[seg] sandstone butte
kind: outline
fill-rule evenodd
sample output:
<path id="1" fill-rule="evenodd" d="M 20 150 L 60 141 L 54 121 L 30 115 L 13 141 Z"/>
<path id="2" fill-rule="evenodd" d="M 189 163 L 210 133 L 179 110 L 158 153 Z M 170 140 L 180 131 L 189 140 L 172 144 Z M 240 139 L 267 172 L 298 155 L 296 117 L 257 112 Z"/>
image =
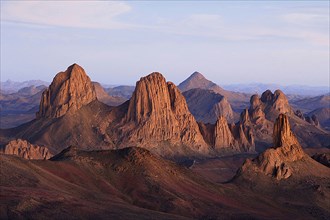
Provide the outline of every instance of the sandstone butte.
<path id="1" fill-rule="evenodd" d="M 49 87 L 42 94 L 40 103 L 39 110 L 36 114 L 37 118 L 43 118 L 41 117 L 50 118 L 57 118 L 62 116 L 68 112 L 75 112 L 83 106 L 97 99 L 95 90 L 93 85 L 90 79 L 85 72 L 83 68 L 76 64 L 72 64 L 74 65 L 69 66 L 65 72 L 61 72 L 56 75 L 53 80 Z"/>
<path id="2" fill-rule="evenodd" d="M 130 100 L 127 111 L 120 125 L 120 130 L 123 135 L 121 139 L 122 141 L 121 145 L 147 147 L 166 144 L 180 146 L 189 146 L 194 151 L 202 153 L 207 153 L 209 149 L 201 134 L 197 123 L 192 115 L 189 111 L 185 99 L 176 86 L 172 83 L 166 81 L 162 74 L 156 72 L 141 78 L 136 84 L 136 88 Z"/>

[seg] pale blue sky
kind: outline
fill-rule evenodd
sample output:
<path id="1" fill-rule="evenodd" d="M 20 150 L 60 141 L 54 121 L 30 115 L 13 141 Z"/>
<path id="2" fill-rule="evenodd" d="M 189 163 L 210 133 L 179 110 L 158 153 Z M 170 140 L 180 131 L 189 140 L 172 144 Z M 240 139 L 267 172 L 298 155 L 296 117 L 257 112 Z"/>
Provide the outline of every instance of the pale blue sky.
<path id="1" fill-rule="evenodd" d="M 235 2 L 217 1 L 181 1 L 146 2 L 140 1 L 118 2 L 101 1 L 97 2 L 86 1 L 1 1 L 1 82 L 9 79 L 17 81 L 36 79 L 51 81 L 55 74 L 73 63 L 77 63 L 84 67 L 92 80 L 107 84 L 134 84 L 140 77 L 159 70 L 170 82 L 179 83 L 195 71 L 199 71 L 211 80 L 219 84 L 259 82 L 264 83 L 319 85 L 329 85 L 329 1 L 256 1 Z"/>

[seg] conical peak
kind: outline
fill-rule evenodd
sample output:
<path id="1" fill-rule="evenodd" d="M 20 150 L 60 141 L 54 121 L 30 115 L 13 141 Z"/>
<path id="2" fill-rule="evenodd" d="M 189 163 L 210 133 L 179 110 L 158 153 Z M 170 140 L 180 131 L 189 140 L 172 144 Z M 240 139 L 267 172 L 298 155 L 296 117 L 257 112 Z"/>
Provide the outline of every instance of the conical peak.
<path id="1" fill-rule="evenodd" d="M 196 71 L 188 78 L 193 79 L 193 78 L 200 79 L 206 79 L 204 76 L 204 75 L 197 71 Z"/>
<path id="2" fill-rule="evenodd" d="M 274 125 L 273 136 L 273 144 L 275 148 L 284 146 L 285 145 L 290 146 L 296 144 L 298 144 L 298 142 L 296 138 L 292 132 L 290 126 L 288 116 L 284 114 L 280 114 L 276 120 Z"/>

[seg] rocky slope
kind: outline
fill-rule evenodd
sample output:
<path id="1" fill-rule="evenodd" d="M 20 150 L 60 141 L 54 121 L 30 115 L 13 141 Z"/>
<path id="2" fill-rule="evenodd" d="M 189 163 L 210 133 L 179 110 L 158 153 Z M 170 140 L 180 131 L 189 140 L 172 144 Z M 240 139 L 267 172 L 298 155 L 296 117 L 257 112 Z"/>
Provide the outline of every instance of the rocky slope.
<path id="1" fill-rule="evenodd" d="M 72 64 L 65 72 L 61 72 L 56 75 L 48 89 L 45 90 L 42 95 L 39 111 L 37 113 L 37 118 L 57 118 L 62 116 L 68 112 L 75 112 L 83 106 L 97 99 L 95 90 L 93 85 L 90 79 L 85 72 L 83 68 L 76 64 Z"/>
<path id="2" fill-rule="evenodd" d="M 188 169 L 179 166 L 172 162 L 163 159 L 142 148 L 128 148 L 110 151 L 82 151 L 74 147 L 69 147 L 48 161 L 27 161 L 5 155 L 0 155 L 0 160 L 2 164 L 0 187 L 2 194 L 6 199 L 0 201 L 0 215 L 2 219 L 6 215 L 11 219 L 22 218 L 43 219 L 50 216 L 55 216 L 60 219 L 85 218 L 91 216 L 98 219 L 190 219 L 207 219 L 219 217 L 227 219 L 232 218 L 246 218 L 257 215 L 267 216 L 266 210 L 256 214 L 254 205 L 246 203 L 240 203 L 238 199 L 233 198 L 222 190 L 220 186 L 205 180 Z"/>
<path id="3" fill-rule="evenodd" d="M 320 108 L 316 109 L 308 114 L 308 115 L 312 120 L 313 118 L 313 116 L 315 116 L 317 120 L 320 124 L 321 127 L 329 131 L 330 129 L 330 107 L 325 107 L 327 108 Z M 330 102 L 329 103 L 330 105 Z"/>
<path id="4" fill-rule="evenodd" d="M 237 118 L 237 113 L 233 112 L 230 104 L 225 97 L 221 95 L 210 90 L 201 89 L 193 89 L 183 92 L 183 97 L 184 96 L 187 102 L 189 110 L 194 116 L 197 121 L 201 121 L 204 123 L 212 123 L 214 124 L 217 120 L 219 116 L 224 116 L 229 123 L 234 122 Z"/>
<path id="5" fill-rule="evenodd" d="M 18 140 L 13 140 L 11 141 L 2 148 L 0 149 L 0 153 L 12 155 L 15 155 L 21 157 L 25 159 L 36 160 L 43 160 L 48 159 L 53 156 L 49 151 L 47 147 L 30 144 L 29 142 L 25 140 L 17 139 Z"/>
<path id="6" fill-rule="evenodd" d="M 243 219 L 326 219 L 330 216 L 328 209 L 329 189 L 329 176 L 321 173 L 328 168 L 320 164 L 323 168 L 319 169 L 310 179 L 299 182 L 289 183 L 296 173 L 283 181 L 271 182 L 266 182 L 265 188 L 254 189 L 252 185 L 239 185 L 233 182 L 221 183 L 210 182 L 190 169 L 184 168 L 151 153 L 147 150 L 139 148 L 127 148 L 119 150 L 95 151 L 83 151 L 75 147 L 69 147 L 49 160 L 39 161 L 30 161 L 8 155 L 0 155 L 1 170 L 0 175 L 0 192 L 5 199 L 0 199 L 0 219 L 43 219 L 53 217 L 59 219 L 83 219 L 91 217 L 99 219 Z M 259 180 L 251 183 L 261 185 Z M 210 171 L 217 167 L 210 167 Z"/>
<path id="7" fill-rule="evenodd" d="M 302 98 L 298 100 L 293 101 L 292 104 L 295 108 L 295 109 L 299 109 L 305 112 L 309 112 L 319 108 L 329 108 L 330 106 L 330 93 L 319 96 L 312 97 Z"/>

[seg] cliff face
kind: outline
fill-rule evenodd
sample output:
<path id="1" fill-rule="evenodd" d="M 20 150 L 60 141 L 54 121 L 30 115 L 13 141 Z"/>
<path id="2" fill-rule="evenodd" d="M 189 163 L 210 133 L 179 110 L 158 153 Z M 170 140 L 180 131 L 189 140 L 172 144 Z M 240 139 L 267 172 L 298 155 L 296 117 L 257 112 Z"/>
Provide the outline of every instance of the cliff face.
<path id="1" fill-rule="evenodd" d="M 249 128 L 245 127 L 245 125 L 240 123 L 235 125 L 234 124 L 230 125 L 229 125 L 224 117 L 220 117 L 215 125 L 214 132 L 214 148 L 217 150 L 228 150 L 234 153 L 235 152 L 254 152 L 255 150 L 254 137 Z"/>
<path id="2" fill-rule="evenodd" d="M 262 173 L 273 177 L 279 180 L 288 178 L 292 175 L 293 171 L 290 164 L 294 162 L 302 159 L 305 155 L 300 145 L 291 130 L 288 118 L 285 114 L 280 114 L 276 120 L 274 125 L 273 138 L 273 147 L 267 150 L 261 154 L 256 158 L 252 160 L 247 160 L 244 164 L 239 172 L 241 174 L 249 171 Z"/>
<path id="3" fill-rule="evenodd" d="M 68 112 L 75 112 L 83 106 L 88 104 L 92 101 L 97 99 L 95 90 L 93 85 L 90 79 L 86 74 L 83 68 L 76 64 L 72 64 L 65 72 L 61 72 L 56 75 L 48 89 L 45 90 L 42 94 L 39 110 L 36 114 L 37 118 L 57 118 L 62 116 Z"/>
<path id="4" fill-rule="evenodd" d="M 121 127 L 121 132 L 123 135 L 121 139 L 121 145 L 134 145 L 148 147 L 158 145 L 166 142 L 171 145 L 181 145 L 190 146 L 194 151 L 205 152 L 209 149 L 203 138 L 199 130 L 199 128 L 194 118 L 189 111 L 185 99 L 175 85 L 170 82 L 166 82 L 164 77 L 159 73 L 153 73 L 142 78 L 137 82 L 135 90 L 130 100 L 127 112 Z"/>
<path id="5" fill-rule="evenodd" d="M 214 138 L 215 140 L 214 145 L 215 149 L 219 149 L 230 148 L 233 150 L 239 150 L 239 148 L 237 145 L 237 143 L 231 131 L 225 118 L 220 116 L 215 125 L 214 134 Z"/>
<path id="6" fill-rule="evenodd" d="M 49 151 L 47 147 L 40 146 L 31 144 L 28 141 L 20 139 L 16 139 L 18 140 L 13 140 L 8 143 L 2 150 L 1 148 L 1 153 L 5 154 L 14 155 L 21 157 L 25 159 L 43 160 L 48 159 L 53 156 Z"/>

